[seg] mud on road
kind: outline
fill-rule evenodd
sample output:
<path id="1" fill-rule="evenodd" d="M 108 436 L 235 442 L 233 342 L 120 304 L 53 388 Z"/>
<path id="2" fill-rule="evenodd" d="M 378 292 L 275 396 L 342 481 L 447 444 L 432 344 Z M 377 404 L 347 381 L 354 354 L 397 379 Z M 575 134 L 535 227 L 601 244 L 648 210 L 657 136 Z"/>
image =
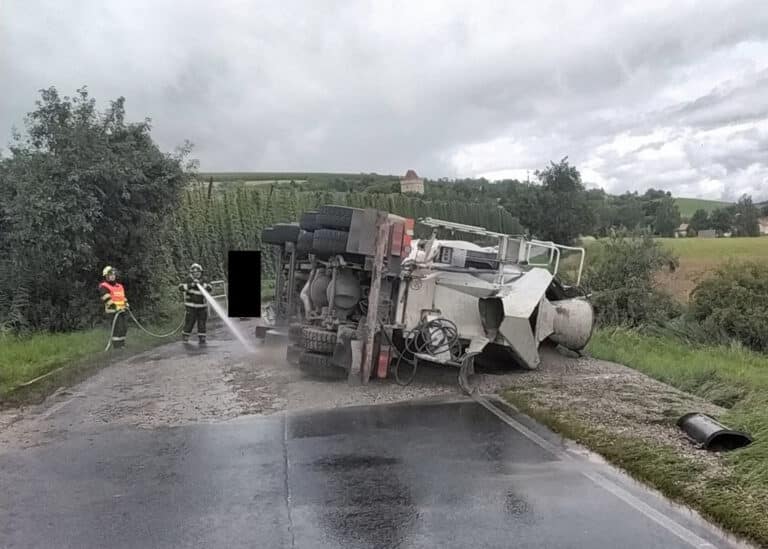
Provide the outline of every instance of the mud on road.
<path id="1" fill-rule="evenodd" d="M 420 398 L 462 394 L 457 383 L 457 372 L 455 368 L 421 367 L 411 385 L 403 388 L 391 380 L 375 381 L 366 386 L 351 386 L 346 383 L 308 380 L 294 367 L 285 362 L 285 348 L 258 346 L 255 354 L 249 353 L 220 327 L 215 327 L 207 349 L 172 343 L 112 364 L 78 385 L 60 389 L 40 405 L 0 412 L 0 449 L 35 446 L 79 432 L 87 432 L 95 425 L 128 425 L 146 429 L 153 429 L 195 423 L 224 421 L 243 415 L 275 413 L 284 410 L 326 409 L 347 406 L 406 401 Z M 645 435 L 675 444 L 683 451 L 701 456 L 665 418 L 681 410 L 694 409 L 717 414 L 720 410 L 701 400 L 671 388 L 623 366 L 587 358 L 568 358 L 551 349 L 544 349 L 541 369 L 535 372 L 510 370 L 498 375 L 479 373 L 471 381 L 482 393 L 494 393 L 510 387 L 535 393 L 536 398 L 557 402 L 558 407 L 575 409 L 594 423 L 625 430 L 629 421 Z M 242 331 L 252 335 L 255 323 L 241 323 Z"/>

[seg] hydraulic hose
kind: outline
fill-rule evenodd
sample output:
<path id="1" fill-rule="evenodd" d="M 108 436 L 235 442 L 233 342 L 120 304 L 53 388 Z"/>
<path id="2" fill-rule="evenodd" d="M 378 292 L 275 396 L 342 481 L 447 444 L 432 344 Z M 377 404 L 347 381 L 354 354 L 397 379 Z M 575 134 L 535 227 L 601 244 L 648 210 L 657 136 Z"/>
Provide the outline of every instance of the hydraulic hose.
<path id="1" fill-rule="evenodd" d="M 412 330 L 403 333 L 405 344 L 403 351 L 398 350 L 387 334 L 386 329 L 382 331 L 392 348 L 397 352 L 398 356 L 393 368 L 396 384 L 406 387 L 412 383 L 416 375 L 418 362 L 414 355 L 419 354 L 427 354 L 435 356 L 449 350 L 452 359 L 458 359 L 461 352 L 457 328 L 454 322 L 444 318 L 437 318 L 429 321 L 423 321 Z M 407 379 L 401 379 L 400 374 L 400 365 L 403 360 L 411 364 L 411 372 Z M 405 358 L 406 353 L 413 355 L 413 359 Z"/>

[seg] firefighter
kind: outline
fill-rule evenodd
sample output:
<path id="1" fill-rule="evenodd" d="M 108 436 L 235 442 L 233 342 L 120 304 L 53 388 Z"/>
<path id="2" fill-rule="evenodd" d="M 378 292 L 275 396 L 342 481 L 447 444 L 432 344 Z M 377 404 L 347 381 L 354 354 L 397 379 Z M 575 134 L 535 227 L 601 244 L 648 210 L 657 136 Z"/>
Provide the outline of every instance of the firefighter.
<path id="1" fill-rule="evenodd" d="M 202 279 L 203 271 L 201 265 L 195 263 L 190 266 L 189 275 L 185 282 L 179 285 L 179 290 L 184 293 L 184 304 L 186 309 L 184 327 L 183 325 L 182 338 L 183 342 L 187 343 L 196 324 L 198 339 L 200 345 L 206 345 L 206 325 L 208 314 L 208 306 L 205 297 L 198 286 L 202 286 L 207 292 L 212 292 L 212 287 Z"/>
<path id="2" fill-rule="evenodd" d="M 117 280 L 117 272 L 112 266 L 108 266 L 103 269 L 102 274 L 105 280 L 100 283 L 99 288 L 101 299 L 104 304 L 106 314 L 110 317 L 113 328 L 111 343 L 114 348 L 120 348 L 124 347 L 127 333 L 127 326 L 126 311 L 130 308 L 123 287 Z"/>

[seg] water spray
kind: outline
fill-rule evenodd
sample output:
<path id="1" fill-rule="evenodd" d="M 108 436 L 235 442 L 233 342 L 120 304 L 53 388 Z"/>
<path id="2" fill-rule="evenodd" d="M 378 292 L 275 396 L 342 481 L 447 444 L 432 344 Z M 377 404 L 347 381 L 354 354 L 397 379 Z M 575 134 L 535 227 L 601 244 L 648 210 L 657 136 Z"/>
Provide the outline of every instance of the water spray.
<path id="1" fill-rule="evenodd" d="M 206 300 L 216 313 L 222 320 L 233 334 L 249 353 L 255 353 L 255 349 L 251 345 L 246 338 L 240 331 L 234 321 L 227 314 L 219 302 L 216 301 L 205 289 L 201 284 L 197 284 L 197 288 L 199 289 Z"/>

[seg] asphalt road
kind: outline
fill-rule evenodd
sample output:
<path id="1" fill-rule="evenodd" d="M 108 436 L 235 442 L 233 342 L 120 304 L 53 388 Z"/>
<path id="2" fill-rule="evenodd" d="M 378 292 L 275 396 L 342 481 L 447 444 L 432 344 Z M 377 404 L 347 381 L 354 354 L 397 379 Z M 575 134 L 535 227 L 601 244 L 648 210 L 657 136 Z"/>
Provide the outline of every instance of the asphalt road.
<path id="1" fill-rule="evenodd" d="M 508 409 L 487 408 L 471 399 L 395 404 L 241 418 L 222 423 L 143 429 L 127 426 L 106 426 L 69 434 L 49 444 L 0 452 L 0 546 L 6 548 L 53 547 L 57 548 L 284 547 L 412 547 L 647 548 L 735 547 L 711 527 L 667 503 L 596 460 L 576 454 L 556 437 Z"/>

